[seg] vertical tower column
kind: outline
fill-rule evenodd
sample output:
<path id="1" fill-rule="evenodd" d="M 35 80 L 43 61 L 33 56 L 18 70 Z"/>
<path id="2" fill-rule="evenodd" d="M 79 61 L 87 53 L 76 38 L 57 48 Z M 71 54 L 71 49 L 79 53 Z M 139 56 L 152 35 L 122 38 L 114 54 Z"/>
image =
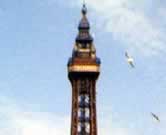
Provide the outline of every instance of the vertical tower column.
<path id="1" fill-rule="evenodd" d="M 76 40 L 73 51 L 72 57 L 69 59 L 68 64 L 68 76 L 72 86 L 72 108 L 71 129 L 71 135 L 97 135 L 97 126 L 96 107 L 96 81 L 99 75 L 100 71 L 100 59 L 96 57 L 96 52 L 95 48 L 93 44 L 93 39 L 91 36 L 89 31 L 90 27 L 89 23 L 86 16 L 87 10 L 85 5 L 83 5 L 82 12 L 82 18 L 79 24 L 78 28 L 79 32 L 76 38 Z"/>
<path id="2" fill-rule="evenodd" d="M 77 129 L 78 123 L 77 125 L 78 121 L 77 123 L 78 119 L 78 114 L 77 110 L 78 106 L 78 98 L 77 100 L 78 94 L 78 90 L 77 85 L 78 87 L 78 81 L 74 79 L 73 79 L 71 83 L 72 85 L 72 114 L 71 118 L 72 116 L 71 125 L 72 125 L 71 128 L 71 135 L 76 135 L 77 133 Z"/>
<path id="3" fill-rule="evenodd" d="M 91 110 L 91 119 L 92 117 L 91 126 L 91 132 L 92 134 L 90 135 L 97 135 L 97 123 L 96 108 L 96 91 L 95 87 L 96 83 L 95 85 L 96 80 L 91 80 L 91 94 L 89 95 L 93 96 L 91 98 L 91 107 L 92 105 Z"/>

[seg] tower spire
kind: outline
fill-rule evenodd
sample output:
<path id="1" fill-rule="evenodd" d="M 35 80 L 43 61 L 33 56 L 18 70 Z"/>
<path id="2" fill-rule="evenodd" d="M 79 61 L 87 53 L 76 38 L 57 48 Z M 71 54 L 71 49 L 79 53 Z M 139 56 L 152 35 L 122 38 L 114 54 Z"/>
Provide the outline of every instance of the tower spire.
<path id="1" fill-rule="evenodd" d="M 87 12 L 87 8 L 84 2 L 82 9 L 82 13 L 83 15 L 78 27 L 79 32 L 76 38 L 76 42 L 75 42 L 73 50 L 72 55 L 68 62 L 68 77 L 71 83 L 72 89 L 72 102 L 71 123 L 71 135 L 97 135 L 97 122 L 96 101 L 96 82 L 100 73 L 100 60 L 96 55 L 96 51 L 95 47 L 93 43 L 93 39 L 91 36 L 89 31 L 90 27 L 88 20 L 86 16 Z"/>
<path id="2" fill-rule="evenodd" d="M 85 0 L 83 1 L 82 14 L 85 15 L 86 15 L 87 11 L 86 4 L 85 5 Z"/>
<path id="3" fill-rule="evenodd" d="M 83 4 L 82 11 L 82 15 L 83 15 L 79 23 L 79 24 L 78 28 L 79 32 L 76 38 L 76 42 L 79 43 L 91 43 L 93 40 L 92 35 L 91 37 L 89 30 L 90 28 L 90 24 L 88 20 L 86 15 L 87 13 L 87 8 L 84 2 Z"/>

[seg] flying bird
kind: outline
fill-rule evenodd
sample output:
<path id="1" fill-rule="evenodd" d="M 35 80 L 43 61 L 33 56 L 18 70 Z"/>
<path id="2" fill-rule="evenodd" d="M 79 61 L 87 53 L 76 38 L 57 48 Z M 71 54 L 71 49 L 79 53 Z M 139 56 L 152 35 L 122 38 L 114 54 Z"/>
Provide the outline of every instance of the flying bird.
<path id="1" fill-rule="evenodd" d="M 132 57 L 127 54 L 129 53 L 125 52 L 125 55 L 127 59 L 127 61 L 133 69 L 135 66 L 133 63 L 134 61 Z"/>
<path id="2" fill-rule="evenodd" d="M 155 114 L 151 112 L 151 114 L 155 120 L 157 120 L 159 123 L 160 121 L 159 117 Z"/>

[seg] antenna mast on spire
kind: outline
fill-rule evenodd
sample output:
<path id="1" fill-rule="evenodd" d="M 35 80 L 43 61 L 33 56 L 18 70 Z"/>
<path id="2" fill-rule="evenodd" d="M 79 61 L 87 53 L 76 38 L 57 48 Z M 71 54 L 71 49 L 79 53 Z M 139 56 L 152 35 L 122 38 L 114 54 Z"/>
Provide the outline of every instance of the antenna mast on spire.
<path id="1" fill-rule="evenodd" d="M 83 5 L 85 5 L 85 0 L 83 0 Z"/>
<path id="2" fill-rule="evenodd" d="M 85 16 L 87 12 L 86 3 L 85 5 L 85 0 L 83 0 L 83 5 L 82 10 L 82 14 Z"/>

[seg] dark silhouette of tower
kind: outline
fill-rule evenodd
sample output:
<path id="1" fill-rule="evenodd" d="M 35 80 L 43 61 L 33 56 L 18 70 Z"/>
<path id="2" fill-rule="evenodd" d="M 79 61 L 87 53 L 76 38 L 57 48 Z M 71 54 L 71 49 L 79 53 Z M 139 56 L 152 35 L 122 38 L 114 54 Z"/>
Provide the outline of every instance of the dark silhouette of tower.
<path id="1" fill-rule="evenodd" d="M 78 28 L 79 32 L 76 38 L 75 43 L 73 50 L 72 57 L 69 59 L 68 64 L 68 76 L 72 86 L 72 108 L 71 129 L 71 135 L 97 135 L 97 126 L 96 107 L 96 81 L 99 75 L 100 71 L 100 59 L 96 57 L 96 52 L 95 48 L 93 44 L 93 39 L 89 32 L 90 26 L 86 16 L 87 12 L 87 8 L 86 8 L 85 4 L 83 4 L 82 13 L 82 18 L 79 24 Z"/>

